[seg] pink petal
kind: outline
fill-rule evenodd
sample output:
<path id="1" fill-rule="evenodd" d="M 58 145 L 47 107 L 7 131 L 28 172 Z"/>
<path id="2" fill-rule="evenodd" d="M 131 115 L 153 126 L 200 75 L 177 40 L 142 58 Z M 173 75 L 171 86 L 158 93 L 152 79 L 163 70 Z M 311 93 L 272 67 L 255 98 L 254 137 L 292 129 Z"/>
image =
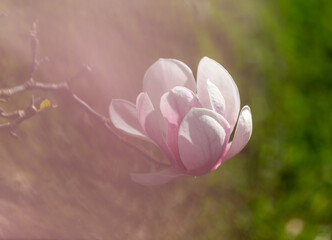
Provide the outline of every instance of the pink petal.
<path id="1" fill-rule="evenodd" d="M 218 87 L 209 80 L 207 82 L 207 89 L 211 106 L 213 110 L 220 114 L 224 116 L 225 112 L 225 100 L 219 90 Z"/>
<path id="2" fill-rule="evenodd" d="M 194 77 L 189 67 L 180 61 L 173 59 L 159 59 L 147 70 L 144 77 L 143 86 L 143 92 L 147 92 L 155 108 L 159 110 L 159 105 L 161 96 L 176 86 L 183 86 L 195 92 L 196 92 L 196 86 Z"/>
<path id="3" fill-rule="evenodd" d="M 172 89 L 161 97 L 160 106 L 161 111 L 164 117 L 168 123 L 175 125 L 179 125 L 184 117 L 189 111 L 193 107 L 200 107 L 200 104 L 197 98 L 193 92 L 185 87 L 177 86 Z"/>
<path id="4" fill-rule="evenodd" d="M 209 80 L 218 87 L 221 94 L 224 98 L 226 107 L 225 116 L 226 120 L 230 123 L 232 130 L 236 122 L 240 108 L 240 98 L 237 86 L 231 76 L 226 69 L 222 67 L 219 63 L 207 57 L 201 59 L 198 67 L 197 78 L 197 87 L 199 99 L 203 106 L 212 109 L 209 97 L 207 82 Z"/>
<path id="5" fill-rule="evenodd" d="M 156 111 L 155 111 L 151 101 L 147 93 L 143 92 L 145 93 L 140 93 L 137 98 L 137 104 L 136 104 L 138 116 L 138 120 L 141 126 L 144 130 L 147 136 L 151 138 L 156 144 L 164 153 L 172 163 L 173 165 L 175 160 L 175 159 L 172 153 L 169 149 L 165 142 L 161 124 L 159 121 L 158 115 Z"/>
<path id="6" fill-rule="evenodd" d="M 231 143 L 230 147 L 223 160 L 223 162 L 231 158 L 240 152 L 247 144 L 251 136 L 252 132 L 252 119 L 251 112 L 249 106 L 244 106 L 241 111 L 240 114 L 237 126 L 235 132 L 233 140 Z"/>
<path id="7" fill-rule="evenodd" d="M 225 150 L 228 140 L 230 132 L 230 127 L 228 123 L 220 114 L 208 109 L 196 108 L 192 108 L 190 112 L 186 115 L 181 124 L 179 130 L 178 140 L 180 157 L 182 162 L 190 174 L 195 175 L 201 175 L 209 172 L 212 167 L 216 164 Z"/>
<path id="8" fill-rule="evenodd" d="M 134 136 L 147 141 L 151 141 L 146 136 L 143 129 L 138 121 L 137 116 L 136 106 L 132 103 L 128 101 L 121 99 L 113 99 L 111 102 L 109 109 L 110 118 L 114 126 L 129 135 Z"/>
<path id="9" fill-rule="evenodd" d="M 225 161 L 224 157 L 225 155 L 228 151 L 231 145 L 231 143 L 228 143 L 225 149 L 224 154 L 223 153 L 218 161 L 213 167 L 210 171 L 211 172 L 217 169 L 221 164 L 222 163 Z"/>
<path id="10" fill-rule="evenodd" d="M 184 87 L 177 86 L 168 92 L 164 94 L 161 98 L 160 104 L 160 108 L 163 115 L 167 122 L 167 144 L 174 155 L 176 159 L 180 160 L 179 152 L 178 147 L 178 132 L 179 126 L 185 116 L 190 110 L 191 108 L 196 107 L 200 107 L 200 103 L 194 93 L 190 90 Z M 184 166 L 182 164 L 175 166 L 178 167 L 183 168 Z M 176 162 L 181 164 L 181 160 Z"/>
<path id="11" fill-rule="evenodd" d="M 136 182 L 147 186 L 152 186 L 164 184 L 176 178 L 189 176 L 189 175 L 182 172 L 174 169 L 173 168 L 169 168 L 158 172 L 153 173 L 139 174 L 137 173 L 131 174 L 132 179 Z"/>

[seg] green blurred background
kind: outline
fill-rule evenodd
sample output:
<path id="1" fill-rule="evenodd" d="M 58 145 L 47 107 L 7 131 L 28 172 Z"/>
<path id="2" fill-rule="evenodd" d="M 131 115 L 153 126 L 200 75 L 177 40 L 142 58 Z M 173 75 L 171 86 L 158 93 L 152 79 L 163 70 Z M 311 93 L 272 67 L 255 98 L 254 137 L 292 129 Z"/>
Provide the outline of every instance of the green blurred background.
<path id="1" fill-rule="evenodd" d="M 98 1 L 86 0 L 0 0 L 0 12 L 8 14 L 0 17 L 0 88 L 10 87 L 24 82 L 28 78 L 31 55 L 29 34 L 33 21 L 37 20 L 40 43 L 39 57 L 47 56 L 51 59 L 39 69 L 35 79 L 44 82 L 60 82 L 73 75 L 86 63 L 93 65 L 94 71 L 74 84 L 74 91 L 101 113 L 106 115 L 111 98 L 123 98 L 134 101 L 141 89 L 144 71 L 160 57 L 178 59 L 186 63 L 195 74 L 200 57 L 208 56 L 223 64 L 233 76 L 239 88 L 242 105 L 248 104 L 252 110 L 254 125 L 253 135 L 245 150 L 211 174 L 194 179 L 180 179 L 159 187 L 143 187 L 131 181 L 129 176 L 131 172 L 155 171 L 154 167 L 139 154 L 110 134 L 68 99 L 39 92 L 30 92 L 13 97 L 8 103 L 1 103 L 0 107 L 8 111 L 26 107 L 32 95 L 49 98 L 60 106 L 56 109 L 50 109 L 23 123 L 17 130 L 18 138 L 14 138 L 6 131 L 0 131 L 0 238 L 123 239 L 220 239 L 227 240 L 248 239 L 252 240 L 277 239 L 332 240 L 332 115 L 330 105 L 332 101 L 332 2 L 327 0 L 257 0 L 253 1 L 241 0 L 171 0 L 167 1 L 155 0 L 102 0 Z"/>

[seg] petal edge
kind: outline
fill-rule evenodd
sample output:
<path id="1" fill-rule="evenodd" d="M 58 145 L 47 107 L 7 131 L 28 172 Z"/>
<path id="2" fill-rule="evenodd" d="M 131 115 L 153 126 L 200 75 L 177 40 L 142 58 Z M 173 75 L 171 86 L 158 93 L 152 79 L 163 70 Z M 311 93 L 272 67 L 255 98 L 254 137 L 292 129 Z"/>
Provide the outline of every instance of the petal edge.
<path id="1" fill-rule="evenodd" d="M 207 83 L 208 79 L 217 86 L 219 90 L 225 101 L 225 106 L 226 108 L 225 113 L 225 117 L 233 130 L 239 113 L 240 107 L 240 97 L 238 89 L 236 84 L 231 76 L 225 68 L 220 64 L 214 60 L 207 57 L 203 57 L 199 63 L 198 67 L 197 76 L 197 87 L 199 99 L 204 107 L 212 109 L 212 107 L 208 96 L 207 89 Z"/>
<path id="2" fill-rule="evenodd" d="M 138 121 L 136 108 L 134 104 L 126 100 L 120 99 L 113 99 L 109 107 L 109 112 L 110 118 L 114 126 L 118 129 L 119 129 L 128 135 L 136 137 L 141 139 L 147 141 L 151 142 L 149 138 L 145 135 L 144 131 L 141 127 Z"/>
<path id="3" fill-rule="evenodd" d="M 252 132 L 252 117 L 250 107 L 246 105 L 242 109 L 240 113 L 238 123 L 235 132 L 234 137 L 226 154 L 223 160 L 223 162 L 233 157 L 241 151 L 247 144 L 251 136 Z"/>
<path id="4" fill-rule="evenodd" d="M 183 120 L 180 126 L 178 135 L 179 151 L 182 162 L 188 171 L 189 174 L 196 175 L 202 175 L 209 172 L 211 168 L 215 165 L 223 154 L 224 154 L 229 137 L 230 127 L 227 121 L 219 114 L 209 109 L 193 108 L 186 116 Z"/>

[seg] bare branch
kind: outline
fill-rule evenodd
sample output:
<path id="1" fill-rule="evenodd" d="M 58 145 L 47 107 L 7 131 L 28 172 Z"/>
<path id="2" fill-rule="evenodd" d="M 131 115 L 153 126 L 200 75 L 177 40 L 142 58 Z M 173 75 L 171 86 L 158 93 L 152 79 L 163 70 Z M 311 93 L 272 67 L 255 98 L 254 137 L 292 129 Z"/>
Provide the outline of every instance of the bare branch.
<path id="1" fill-rule="evenodd" d="M 37 59 L 37 53 L 39 45 L 39 40 L 37 37 L 37 23 L 35 22 L 34 21 L 33 26 L 31 31 L 30 42 L 30 43 L 32 51 L 32 59 L 30 72 L 29 81 L 33 81 L 33 77 L 35 72 L 36 72 L 37 68 L 38 68 L 39 62 Z"/>
<path id="2" fill-rule="evenodd" d="M 74 76 L 68 79 L 67 82 L 69 84 L 85 75 L 86 74 L 92 71 L 92 67 L 90 65 L 86 64 L 82 66 L 81 70 L 77 72 Z"/>
<path id="3" fill-rule="evenodd" d="M 39 45 L 39 41 L 37 37 L 37 24 L 34 22 L 31 32 L 31 36 L 30 40 L 32 52 L 32 61 L 28 80 L 24 83 L 10 88 L 0 89 L 0 101 L 6 102 L 14 95 L 31 90 L 38 90 L 46 92 L 50 92 L 57 94 L 66 95 L 80 107 L 97 121 L 106 127 L 111 133 L 116 135 L 119 139 L 132 147 L 147 156 L 150 161 L 160 166 L 169 166 L 168 164 L 164 164 L 157 160 L 146 150 L 129 141 L 119 133 L 111 123 L 111 120 L 103 115 L 94 110 L 91 106 L 71 91 L 71 87 L 70 87 L 73 81 L 79 79 L 87 73 L 91 71 L 91 67 L 88 65 L 84 65 L 80 71 L 72 77 L 60 83 L 43 83 L 34 80 L 34 75 L 41 63 L 48 60 L 48 58 L 44 58 L 40 60 L 37 59 L 37 54 Z M 36 101 L 32 95 L 31 103 L 26 109 L 9 112 L 4 112 L 0 107 L 0 117 L 8 119 L 14 119 L 13 121 L 0 124 L 0 129 L 8 129 L 13 136 L 17 136 L 14 130 L 19 124 L 28 119 L 31 118 L 42 111 L 36 103 Z"/>
<path id="4" fill-rule="evenodd" d="M 9 119 L 13 119 L 21 117 L 24 113 L 23 113 L 24 111 L 23 110 L 19 110 L 12 112 L 7 113 L 3 111 L 4 110 L 0 108 L 0 117 Z"/>
<path id="5" fill-rule="evenodd" d="M 23 121 L 32 117 L 39 112 L 41 111 L 32 103 L 32 104 L 27 107 L 26 109 L 22 110 L 18 110 L 13 112 L 7 113 L 6 113 L 1 110 L 0 116 L 6 118 L 15 118 L 15 120 L 11 122 L 7 122 L 2 124 L 0 124 L 0 129 L 7 129 L 11 132 Z"/>

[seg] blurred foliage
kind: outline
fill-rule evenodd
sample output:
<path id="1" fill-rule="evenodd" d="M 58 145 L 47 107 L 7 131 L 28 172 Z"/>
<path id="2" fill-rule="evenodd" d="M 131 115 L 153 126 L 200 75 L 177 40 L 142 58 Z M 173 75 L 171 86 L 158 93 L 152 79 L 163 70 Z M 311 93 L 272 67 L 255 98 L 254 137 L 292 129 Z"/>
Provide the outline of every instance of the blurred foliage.
<path id="1" fill-rule="evenodd" d="M 320 0 L 233 1 L 229 0 L 143 1 L 101 1 L 97 4 L 87 0 L 50 1 L 34 0 L 9 0 L 0 2 L 0 12 L 8 13 L 7 17 L 0 17 L 0 87 L 12 86 L 23 82 L 27 76 L 30 62 L 29 31 L 34 20 L 38 19 L 41 57 L 46 55 L 52 60 L 39 69 L 37 80 L 56 83 L 75 74 L 81 64 L 90 63 L 96 67 L 94 73 L 75 83 L 74 90 L 88 102 L 105 115 L 111 98 L 125 98 L 133 101 L 140 90 L 144 72 L 158 57 L 170 57 L 182 60 L 195 71 L 199 59 L 205 55 L 215 59 L 229 70 L 238 85 L 243 105 L 248 104 L 252 109 L 254 124 L 253 137 L 244 151 L 212 174 L 194 179 L 180 179 L 159 188 L 148 188 L 137 185 L 130 180 L 129 172 L 154 170 L 142 156 L 126 146 L 91 119 L 67 99 L 38 92 L 34 93 L 60 106 L 55 109 L 46 109 L 39 115 L 23 123 L 17 130 L 19 138 L 15 139 L 5 132 L 0 132 L 0 237 L 27 237 L 105 239 L 247 239 L 251 240 L 277 239 L 330 240 L 332 236 L 332 114 L 330 105 L 332 101 L 332 77 L 330 73 L 332 64 L 332 2 Z M 1 103 L 2 108 L 9 110 L 25 107 L 29 101 L 30 92 L 13 98 L 10 103 Z"/>

